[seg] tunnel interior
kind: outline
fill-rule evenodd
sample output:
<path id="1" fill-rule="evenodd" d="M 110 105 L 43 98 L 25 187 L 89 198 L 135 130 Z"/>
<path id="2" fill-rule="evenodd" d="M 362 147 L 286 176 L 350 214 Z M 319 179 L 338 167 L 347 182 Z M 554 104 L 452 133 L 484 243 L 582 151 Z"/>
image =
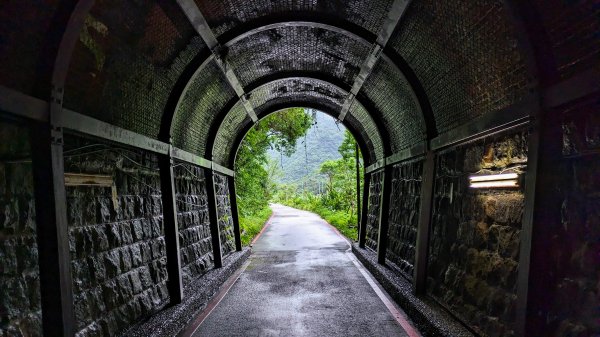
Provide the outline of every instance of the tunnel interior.
<path id="1" fill-rule="evenodd" d="M 410 285 L 410 291 L 446 312 L 476 336 L 592 336 L 599 333 L 600 217 L 600 82 L 600 8 L 594 0 L 470 1 L 401 0 L 301 1 L 105 0 L 51 0 L 28 2 L 6 1 L 0 7 L 0 218 L 0 336 L 113 336 L 123 334 L 189 297 L 191 289 L 203 289 L 213 270 L 232 268 L 248 251 L 239 240 L 234 164 L 237 150 L 245 134 L 262 117 L 293 106 L 320 110 L 340 120 L 356 139 L 364 156 L 365 174 L 360 234 L 355 249 L 363 250 Z M 516 173 L 518 182 L 511 188 L 471 188 L 471 176 Z"/>

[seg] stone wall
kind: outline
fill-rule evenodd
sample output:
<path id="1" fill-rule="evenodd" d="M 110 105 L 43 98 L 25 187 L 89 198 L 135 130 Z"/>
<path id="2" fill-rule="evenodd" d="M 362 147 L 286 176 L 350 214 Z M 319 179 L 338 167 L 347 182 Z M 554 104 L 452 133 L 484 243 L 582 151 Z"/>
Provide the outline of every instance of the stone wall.
<path id="1" fill-rule="evenodd" d="M 413 270 L 415 255 L 415 249 L 419 217 L 423 167 L 423 159 L 419 159 L 393 165 L 393 173 L 390 206 L 389 223 L 387 259 L 400 270 L 402 274 L 410 279 L 413 277 Z"/>
<path id="2" fill-rule="evenodd" d="M 557 144 L 543 143 L 537 195 L 536 200 L 537 205 L 532 248 L 530 300 L 530 334 L 556 337 L 579 336 L 600 336 L 600 166 L 600 119 L 598 115 L 600 100 L 596 96 L 550 113 L 555 118 L 542 136 L 555 140 Z"/>
<path id="3" fill-rule="evenodd" d="M 229 198 L 229 189 L 227 177 L 217 173 L 214 174 L 215 190 L 217 201 L 218 220 L 221 242 L 221 249 L 223 257 L 227 256 L 231 253 L 235 251 L 235 243 L 233 221 L 231 210 L 231 204 Z"/>
<path id="4" fill-rule="evenodd" d="M 381 196 L 383 180 L 383 170 L 372 173 L 369 189 L 369 194 L 368 211 L 366 231 L 366 247 L 367 247 L 375 251 L 377 250 L 379 223 L 379 211 L 381 203 Z"/>
<path id="5" fill-rule="evenodd" d="M 214 260 L 210 228 L 205 177 L 203 168 L 183 163 L 178 163 L 174 170 L 175 174 L 175 185 L 178 213 L 179 235 L 183 285 L 187 285 L 195 278 L 203 275 L 214 266 Z"/>
<path id="6" fill-rule="evenodd" d="M 490 137 L 449 149 L 438 154 L 436 161 L 436 170 L 430 246 L 428 266 L 427 293 L 455 314 L 482 336 L 514 336 L 516 290 L 521 226 L 524 204 L 523 183 L 516 189 L 469 189 L 469 176 L 476 173 L 498 173 L 509 168 L 519 171 L 526 171 L 528 132 L 515 132 L 508 135 Z"/>
<path id="7" fill-rule="evenodd" d="M 0 336 L 16 336 L 30 337 L 41 336 L 41 301 L 40 292 L 34 198 L 32 170 L 27 129 L 11 124 L 0 122 Z"/>
<path id="8" fill-rule="evenodd" d="M 168 302 L 166 258 L 158 166 L 156 156 L 148 153 L 86 142 L 78 138 L 65 136 L 65 172 L 109 175 L 113 177 L 116 190 L 108 187 L 93 187 L 85 186 L 67 187 L 67 205 L 74 290 L 74 299 L 78 336 L 114 336 L 141 319 L 163 308 Z"/>

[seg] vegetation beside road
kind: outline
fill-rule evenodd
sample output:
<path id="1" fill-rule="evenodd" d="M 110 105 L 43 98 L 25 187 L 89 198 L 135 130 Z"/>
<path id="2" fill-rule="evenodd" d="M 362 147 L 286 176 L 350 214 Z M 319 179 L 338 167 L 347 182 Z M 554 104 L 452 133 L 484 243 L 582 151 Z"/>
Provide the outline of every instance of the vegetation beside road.
<path id="1" fill-rule="evenodd" d="M 353 137 L 346 129 L 341 144 L 337 150 L 339 154 L 338 159 L 331 159 L 321 162 L 317 169 L 307 174 L 298 182 L 285 184 L 280 182 L 283 172 L 276 162 L 269 159 L 267 151 L 274 149 L 284 155 L 289 156 L 296 150 L 297 141 L 305 136 L 315 121 L 315 117 L 303 109 L 294 108 L 268 116 L 260 121 L 246 136 L 241 146 L 236 159 L 236 183 L 242 241 L 247 246 L 260 231 L 272 213 L 268 205 L 270 201 L 316 213 L 329 223 L 334 226 L 344 235 L 352 240 L 357 240 L 358 208 L 356 194 L 356 155 L 357 147 Z M 362 181 L 362 169 L 359 175 Z"/>

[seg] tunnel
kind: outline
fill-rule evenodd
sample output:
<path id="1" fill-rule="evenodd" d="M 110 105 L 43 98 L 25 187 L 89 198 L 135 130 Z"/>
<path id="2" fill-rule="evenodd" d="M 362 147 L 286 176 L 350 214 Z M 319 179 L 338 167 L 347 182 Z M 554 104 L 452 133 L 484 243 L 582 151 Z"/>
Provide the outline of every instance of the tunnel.
<path id="1" fill-rule="evenodd" d="M 597 1 L 529 0 L 300 0 L 296 1 L 236 0 L 49 0 L 7 1 L 0 4 L 0 262 L 0 336 L 134 336 L 138 327 L 158 321 L 164 312 L 185 306 L 200 309 L 252 252 L 241 244 L 235 185 L 235 155 L 246 133 L 264 117 L 290 107 L 317 109 L 337 119 L 353 134 L 361 150 L 365 167 L 358 241 L 352 244 L 352 252 L 427 336 L 452 336 L 437 320 L 438 314 L 473 336 L 597 336 L 600 332 L 600 80 L 600 7 Z M 185 327 L 191 317 L 181 317 L 164 325 Z"/>

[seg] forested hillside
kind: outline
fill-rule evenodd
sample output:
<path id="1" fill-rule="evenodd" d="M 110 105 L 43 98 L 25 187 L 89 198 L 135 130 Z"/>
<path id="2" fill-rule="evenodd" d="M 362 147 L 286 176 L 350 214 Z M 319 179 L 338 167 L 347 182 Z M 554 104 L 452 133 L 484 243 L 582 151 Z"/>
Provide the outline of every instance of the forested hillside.
<path id="1" fill-rule="evenodd" d="M 308 175 L 313 176 L 319 169 L 322 163 L 328 160 L 339 159 L 341 156 L 338 149 L 344 138 L 345 127 L 341 124 L 336 124 L 335 119 L 332 117 L 323 113 L 316 113 L 313 118 L 313 125 L 308 131 L 306 136 L 298 139 L 296 145 L 296 150 L 292 155 L 288 157 L 276 150 L 269 150 L 268 154 L 271 160 L 277 163 L 277 166 L 283 171 L 274 178 L 279 183 L 291 184 L 291 183 L 300 185 L 304 177 Z"/>

